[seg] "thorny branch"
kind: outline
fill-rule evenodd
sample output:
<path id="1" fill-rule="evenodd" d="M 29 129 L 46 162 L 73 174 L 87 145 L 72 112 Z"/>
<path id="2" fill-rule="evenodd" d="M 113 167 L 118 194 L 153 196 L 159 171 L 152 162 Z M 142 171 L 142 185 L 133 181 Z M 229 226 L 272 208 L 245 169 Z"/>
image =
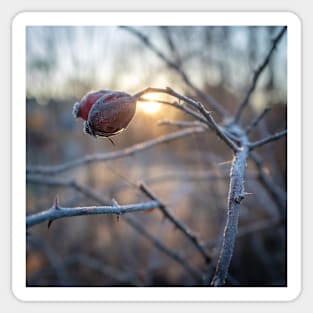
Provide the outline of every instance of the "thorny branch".
<path id="1" fill-rule="evenodd" d="M 272 141 L 276 140 L 286 135 L 287 131 L 282 131 L 267 138 L 258 141 L 254 143 L 250 143 L 247 137 L 252 130 L 266 114 L 267 110 L 253 121 L 245 133 L 238 123 L 242 112 L 249 102 L 250 97 L 254 90 L 261 74 L 269 62 L 272 54 L 277 44 L 285 32 L 286 28 L 284 27 L 273 41 L 272 47 L 263 62 L 255 73 L 250 87 L 243 101 L 240 105 L 237 113 L 233 122 L 228 124 L 224 130 L 212 119 L 211 113 L 206 110 L 201 103 L 179 95 L 170 88 L 164 90 L 149 88 L 138 93 L 139 97 L 148 92 L 158 92 L 167 93 L 189 104 L 194 108 L 198 109 L 203 116 L 199 119 L 192 111 L 192 115 L 202 122 L 205 116 L 208 126 L 213 129 L 220 138 L 232 149 L 235 154 L 234 159 L 232 164 L 228 200 L 228 214 L 227 221 L 224 232 L 224 237 L 220 252 L 215 274 L 211 283 L 214 286 L 218 286 L 223 285 L 227 276 L 228 270 L 232 255 L 237 232 L 237 228 L 239 216 L 240 203 L 245 197 L 244 187 L 245 169 L 246 163 L 249 156 L 250 150 Z M 145 42 L 147 46 L 158 55 L 158 51 L 144 35 L 133 29 L 129 29 L 132 31 Z M 159 55 L 170 67 L 174 67 L 168 62 L 169 60 L 163 55 Z M 239 144 L 240 148 L 232 141 L 233 137 Z M 184 79 L 184 74 L 178 68 L 178 71 Z"/>
<path id="2" fill-rule="evenodd" d="M 233 151 L 237 151 L 239 149 L 229 136 L 227 136 L 224 130 L 216 123 L 211 114 L 211 112 L 207 111 L 201 103 L 190 98 L 185 96 L 181 95 L 172 89 L 168 87 L 164 89 L 153 88 L 149 87 L 137 93 L 135 96 L 139 98 L 139 100 L 142 99 L 141 96 L 148 93 L 155 92 L 164 93 L 172 96 L 189 104 L 200 111 L 201 115 L 187 107 L 180 104 L 176 102 L 169 102 L 160 100 L 152 101 L 165 104 L 172 105 L 186 112 L 194 117 L 200 121 L 206 124 L 213 130 L 214 130 L 218 137 L 224 141 Z"/>
<path id="3" fill-rule="evenodd" d="M 206 95 L 193 84 L 187 75 L 177 63 L 173 62 L 168 58 L 142 33 L 131 27 L 122 27 L 135 35 L 152 51 L 171 68 L 175 70 L 189 87 L 202 99 L 206 101 L 216 112 L 220 113 L 224 120 L 220 125 L 216 123 L 210 112 L 206 110 L 202 103 L 180 94 L 169 88 L 164 89 L 148 87 L 134 95 L 140 101 L 145 94 L 153 92 L 168 94 L 190 106 L 183 105 L 178 102 L 158 101 L 162 103 L 172 105 L 194 117 L 194 118 L 215 131 L 216 135 L 230 148 L 234 155 L 231 167 L 227 211 L 227 219 L 215 271 L 211 281 L 211 286 L 222 286 L 225 282 L 233 253 L 235 242 L 237 236 L 240 205 L 246 194 L 244 186 L 246 162 L 250 156 L 255 163 L 261 180 L 269 192 L 270 191 L 284 210 L 285 198 L 268 178 L 262 167 L 262 163 L 252 150 L 263 145 L 281 138 L 287 134 L 287 129 L 251 143 L 248 136 L 267 112 L 266 110 L 259 116 L 243 131 L 239 123 L 243 110 L 248 106 L 250 98 L 256 87 L 261 74 L 269 63 L 275 48 L 285 32 L 286 26 L 282 29 L 273 41 L 271 48 L 264 60 L 255 72 L 250 86 L 233 120 L 229 123 L 229 115 L 214 99 Z M 105 161 L 128 156 L 147 149 L 157 144 L 177 139 L 195 132 L 203 132 L 208 128 L 201 126 L 185 129 L 120 151 L 102 155 L 89 156 L 67 163 L 52 167 L 27 167 L 27 173 L 54 174 L 62 172 L 75 167 L 98 161 Z M 78 215 L 97 210 L 108 213 L 119 214 L 131 211 L 145 210 L 149 208 L 159 207 L 166 217 L 185 234 L 189 234 L 189 238 L 198 249 L 203 246 L 189 232 L 186 227 L 178 222 L 169 212 L 165 205 L 156 198 L 145 186 L 141 185 L 141 190 L 145 192 L 152 201 L 135 205 L 106 207 L 74 208 Z M 54 206 L 49 210 L 27 217 L 27 226 L 49 220 L 67 216 L 68 212 L 71 212 L 71 208 L 61 208 Z M 178 262 L 196 279 L 201 278 L 178 257 L 167 251 L 166 253 Z M 137 226 L 137 230 L 150 239 L 145 230 Z M 160 243 L 154 242 L 158 247 Z M 71 186 L 75 189 L 75 183 Z"/>
<path id="4" fill-rule="evenodd" d="M 144 183 L 140 183 L 139 187 L 150 199 L 158 202 L 159 203 L 158 207 L 167 219 L 172 222 L 175 227 L 181 231 L 186 237 L 189 241 L 190 240 L 202 255 L 207 263 L 211 262 L 211 258 L 209 255 L 205 250 L 202 245 L 199 241 L 195 234 L 193 234 L 191 230 L 185 225 L 176 218 L 175 217 L 170 211 L 164 203 L 160 201 Z"/>
<path id="5" fill-rule="evenodd" d="M 172 106 L 182 111 L 183 111 L 189 115 L 190 115 L 201 122 L 205 124 L 201 125 L 203 126 L 208 123 L 207 122 L 205 118 L 200 114 L 192 109 L 184 105 L 183 105 L 176 101 L 171 102 L 163 100 L 151 100 L 144 98 L 139 98 L 139 101 L 150 102 L 154 102 L 158 103 Z M 154 88 L 149 88 L 148 90 L 146 89 L 143 91 L 147 93 L 152 91 L 150 90 L 154 90 Z"/>
<path id="6" fill-rule="evenodd" d="M 43 222 L 48 221 L 53 221 L 61 218 L 79 216 L 84 215 L 107 214 L 111 214 L 120 215 L 124 214 L 150 210 L 159 206 L 159 203 L 156 201 L 151 201 L 149 202 L 117 206 L 100 206 L 78 207 L 72 207 L 68 208 L 59 206 L 55 204 L 50 209 L 33 214 L 26 217 L 26 226 L 30 227 Z"/>
<path id="7" fill-rule="evenodd" d="M 130 217 L 130 215 L 124 215 L 122 220 L 123 220 L 150 241 L 162 252 L 175 261 L 180 265 L 197 281 L 201 281 L 201 274 L 195 269 L 179 254 L 165 246 L 162 242 L 152 235 L 141 226 L 135 219 Z M 104 198 L 96 193 L 85 186 L 80 184 L 73 180 L 56 179 L 55 177 L 50 177 L 31 175 L 33 176 L 27 176 L 27 181 L 31 183 L 39 184 L 44 184 L 58 186 L 64 186 L 75 189 L 80 193 L 102 205 L 108 205 L 108 203 L 112 203 L 112 201 L 109 202 Z M 117 208 L 120 206 L 115 204 L 113 208 Z M 80 186 L 77 190 L 76 186 Z"/>
<path id="8" fill-rule="evenodd" d="M 228 270 L 232 256 L 234 248 L 237 232 L 240 208 L 240 203 L 245 197 L 244 185 L 245 169 L 249 151 L 248 151 L 247 147 L 243 147 L 242 150 L 236 153 L 233 161 L 230 176 L 230 181 L 228 199 L 228 206 L 227 221 L 225 226 L 223 238 L 223 242 L 219 254 L 218 262 L 216 267 L 216 271 L 212 280 L 211 285 L 216 286 L 220 286 L 224 284 L 228 273 Z"/>

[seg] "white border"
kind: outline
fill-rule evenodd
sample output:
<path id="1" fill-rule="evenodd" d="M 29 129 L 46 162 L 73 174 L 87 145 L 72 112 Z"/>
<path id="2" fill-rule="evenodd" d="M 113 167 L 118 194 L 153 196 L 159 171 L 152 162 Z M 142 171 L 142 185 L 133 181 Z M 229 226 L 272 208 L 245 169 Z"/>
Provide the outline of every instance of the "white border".
<path id="1" fill-rule="evenodd" d="M 289 301 L 295 299 L 301 292 L 301 212 L 302 208 L 301 197 L 301 47 L 301 23 L 298 17 L 292 13 L 286 12 L 157 12 L 94 12 L 90 13 L 66 12 L 24 12 L 17 15 L 12 22 L 12 291 L 17 298 L 24 301 Z M 26 230 L 25 221 L 25 192 L 26 128 L 25 100 L 26 86 L 25 28 L 30 25 L 160 25 L 288 25 L 288 31 L 288 257 L 288 287 L 234 287 L 230 288 L 180 287 L 170 288 L 152 287 L 146 288 L 142 287 L 130 288 L 119 287 L 75 288 L 25 287 L 26 268 L 25 259 L 25 234 Z"/>

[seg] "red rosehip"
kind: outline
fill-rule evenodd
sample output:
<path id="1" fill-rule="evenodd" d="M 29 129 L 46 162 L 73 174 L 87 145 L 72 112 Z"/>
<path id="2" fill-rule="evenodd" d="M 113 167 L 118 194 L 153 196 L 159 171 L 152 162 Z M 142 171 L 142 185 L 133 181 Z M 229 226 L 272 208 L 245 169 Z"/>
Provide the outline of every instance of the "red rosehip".
<path id="1" fill-rule="evenodd" d="M 124 92 L 107 90 L 98 90 L 100 91 L 91 92 L 85 95 L 81 100 L 81 101 L 74 104 L 73 113 L 76 118 L 81 118 L 85 120 L 84 127 L 85 132 L 93 136 L 100 136 L 109 137 L 117 134 L 126 128 L 135 114 L 136 108 L 136 98 Z"/>

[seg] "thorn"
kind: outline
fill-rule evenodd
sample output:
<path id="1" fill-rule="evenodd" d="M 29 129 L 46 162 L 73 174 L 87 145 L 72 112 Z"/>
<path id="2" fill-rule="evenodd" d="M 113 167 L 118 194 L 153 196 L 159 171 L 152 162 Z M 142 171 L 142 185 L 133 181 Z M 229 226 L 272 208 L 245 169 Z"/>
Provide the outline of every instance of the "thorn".
<path id="1" fill-rule="evenodd" d="M 53 208 L 57 210 L 60 209 L 59 202 L 59 200 L 58 193 L 55 198 Z"/>
<path id="2" fill-rule="evenodd" d="M 49 230 L 51 225 L 53 221 L 53 220 L 49 220 L 48 223 L 48 228 Z"/>
<path id="3" fill-rule="evenodd" d="M 119 206 L 118 201 L 117 203 L 116 199 L 112 198 L 113 207 L 114 206 L 118 208 Z"/>
<path id="4" fill-rule="evenodd" d="M 112 201 L 114 207 L 118 208 L 119 206 L 118 202 L 113 198 Z M 121 214 L 122 215 L 121 211 L 120 213 L 116 213 L 117 221 L 118 223 L 120 219 Z"/>
<path id="5" fill-rule="evenodd" d="M 255 193 L 252 193 L 246 192 L 245 191 L 244 196 L 255 195 Z"/>
<path id="6" fill-rule="evenodd" d="M 230 161 L 226 161 L 217 163 L 218 166 L 221 166 L 231 164 L 233 160 L 228 160 Z"/>

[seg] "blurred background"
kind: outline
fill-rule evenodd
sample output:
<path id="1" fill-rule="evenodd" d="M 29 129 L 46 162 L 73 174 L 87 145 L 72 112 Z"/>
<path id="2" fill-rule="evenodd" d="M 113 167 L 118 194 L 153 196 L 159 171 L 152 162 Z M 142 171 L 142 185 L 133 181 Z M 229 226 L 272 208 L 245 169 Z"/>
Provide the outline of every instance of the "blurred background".
<path id="1" fill-rule="evenodd" d="M 135 116 L 127 130 L 113 137 L 115 145 L 105 138 L 93 138 L 83 133 L 83 120 L 75 120 L 72 114 L 73 104 L 91 90 L 104 89 L 119 90 L 133 94 L 147 87 L 165 88 L 169 86 L 182 94 L 197 99 L 192 89 L 186 85 L 179 72 L 169 68 L 161 58 L 128 29 L 113 27 L 27 27 L 27 65 L 26 115 L 27 166 L 51 166 L 70 161 L 89 155 L 118 151 L 178 130 L 172 126 L 158 125 L 161 120 L 193 120 L 173 107 L 152 103 L 138 103 Z M 193 134 L 114 161 L 94 163 L 54 175 L 36 175 L 28 172 L 26 186 L 27 194 L 26 205 L 28 214 L 45 210 L 52 206 L 57 194 L 61 207 L 99 205 L 93 194 L 108 204 L 113 198 L 120 204 L 143 202 L 149 199 L 133 185 L 142 180 L 171 210 L 174 215 L 194 232 L 214 259 L 225 224 L 231 152 L 212 132 Z M 26 255 L 27 273 L 26 282 L 28 286 L 192 286 L 201 284 L 177 259 L 162 250 L 152 237 L 182 259 L 202 275 L 213 270 L 189 241 L 156 209 L 149 214 L 135 213 L 130 216 L 84 216 L 54 221 L 48 230 L 47 224 L 36 225 L 29 230 Z M 186 73 L 194 85 L 217 100 L 229 113 L 235 113 L 249 86 L 254 72 L 264 59 L 281 27 L 134 27 L 147 37 L 155 47 Z M 270 190 L 265 189 L 256 166 L 248 163 L 245 190 L 251 194 L 243 202 L 240 218 L 239 231 L 227 285 L 254 286 L 286 286 L 286 222 L 283 218 L 286 207 L 282 206 Z M 287 127 L 287 35 L 279 43 L 251 98 L 250 104 L 241 121 L 245 127 L 268 106 L 271 110 L 250 137 L 256 140 Z M 286 193 L 286 140 L 282 139 L 259 149 L 265 171 L 274 188 L 282 194 Z M 214 117 L 218 122 L 221 118 L 213 112 Z M 159 95 L 151 95 L 151 99 L 157 99 Z"/>

